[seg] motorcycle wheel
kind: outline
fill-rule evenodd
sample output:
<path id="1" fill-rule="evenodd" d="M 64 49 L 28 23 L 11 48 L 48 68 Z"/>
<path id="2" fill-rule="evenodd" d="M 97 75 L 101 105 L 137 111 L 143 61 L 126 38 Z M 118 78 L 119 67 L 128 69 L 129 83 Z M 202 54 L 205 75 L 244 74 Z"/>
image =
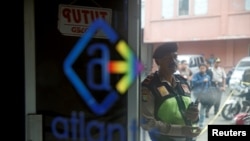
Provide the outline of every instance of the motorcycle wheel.
<path id="1" fill-rule="evenodd" d="M 232 120 L 236 114 L 237 115 L 240 111 L 241 109 L 241 105 L 237 103 L 234 108 L 233 106 L 232 108 L 232 104 L 225 105 L 223 109 L 222 110 L 221 114 L 224 119 L 227 120 Z"/>
<path id="2" fill-rule="evenodd" d="M 244 125 L 250 125 L 250 114 L 248 114 L 244 119 Z"/>

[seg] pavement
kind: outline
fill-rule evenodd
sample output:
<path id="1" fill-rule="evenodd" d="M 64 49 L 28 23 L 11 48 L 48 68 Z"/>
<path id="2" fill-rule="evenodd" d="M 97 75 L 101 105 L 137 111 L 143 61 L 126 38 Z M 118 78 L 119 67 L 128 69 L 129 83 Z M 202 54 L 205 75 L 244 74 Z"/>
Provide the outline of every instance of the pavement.
<path id="1" fill-rule="evenodd" d="M 220 115 L 223 108 L 227 100 L 228 101 L 230 99 L 233 93 L 234 92 L 229 91 L 229 89 L 228 89 L 222 94 L 221 103 L 220 109 L 216 115 L 214 115 L 213 108 L 213 106 L 210 110 L 209 114 L 209 118 L 206 118 L 205 121 L 205 125 L 201 133 L 197 138 L 196 141 L 208 141 L 208 133 L 207 131 L 208 125 L 216 124 L 217 125 L 227 125 L 232 123 L 232 121 L 225 120 L 221 115 Z"/>

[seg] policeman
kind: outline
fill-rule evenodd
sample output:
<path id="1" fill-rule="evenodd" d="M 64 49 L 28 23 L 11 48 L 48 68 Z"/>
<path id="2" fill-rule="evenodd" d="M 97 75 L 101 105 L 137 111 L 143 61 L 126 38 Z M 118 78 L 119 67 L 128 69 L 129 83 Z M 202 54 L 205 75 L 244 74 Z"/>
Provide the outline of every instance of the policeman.
<path id="1" fill-rule="evenodd" d="M 191 141 L 201 133 L 201 129 L 192 125 L 198 122 L 198 114 L 199 112 L 197 104 L 191 102 L 190 92 L 190 88 L 188 84 L 186 79 L 180 75 L 175 73 L 177 69 L 177 48 L 178 48 L 176 43 L 167 43 L 158 47 L 154 52 L 153 57 L 155 61 L 158 66 L 158 70 L 153 73 L 149 75 L 142 81 L 141 86 L 141 106 L 141 125 L 143 129 L 147 130 L 152 141 Z"/>

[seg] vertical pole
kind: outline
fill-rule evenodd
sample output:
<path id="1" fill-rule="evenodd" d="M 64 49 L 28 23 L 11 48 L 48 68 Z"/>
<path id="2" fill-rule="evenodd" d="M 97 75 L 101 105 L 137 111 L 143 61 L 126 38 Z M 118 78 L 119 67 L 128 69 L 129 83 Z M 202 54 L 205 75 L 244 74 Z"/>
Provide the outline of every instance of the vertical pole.
<path id="1" fill-rule="evenodd" d="M 127 104 L 128 110 L 128 114 L 127 112 L 128 119 L 127 123 L 128 141 L 139 141 L 140 136 L 139 119 L 139 78 L 137 77 L 132 86 L 129 88 L 128 93 L 128 106 Z M 140 5 L 141 1 L 139 0 L 128 0 L 128 42 L 129 46 L 133 49 L 138 58 L 140 54 L 140 10 Z"/>
<path id="2" fill-rule="evenodd" d="M 36 87 L 35 72 L 35 32 L 34 13 L 34 0 L 24 0 L 24 41 L 25 69 L 25 128 L 26 126 L 25 133 L 25 139 L 26 141 L 30 140 L 30 136 L 29 133 L 30 129 L 28 123 L 28 114 L 32 114 L 36 113 L 36 90 L 35 85 Z M 37 140 L 32 140 L 35 141 Z"/>

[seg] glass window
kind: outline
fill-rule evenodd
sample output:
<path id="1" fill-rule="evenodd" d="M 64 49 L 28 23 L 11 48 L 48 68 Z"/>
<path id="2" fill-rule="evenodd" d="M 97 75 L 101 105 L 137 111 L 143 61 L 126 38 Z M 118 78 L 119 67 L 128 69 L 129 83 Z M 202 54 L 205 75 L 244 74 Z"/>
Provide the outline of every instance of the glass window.
<path id="1" fill-rule="evenodd" d="M 165 18 L 172 18 L 174 15 L 174 0 L 162 0 L 162 17 Z"/>
<path id="2" fill-rule="evenodd" d="M 207 0 L 195 0 L 194 3 L 194 15 L 202 15 L 207 14 L 208 8 Z"/>
<path id="3" fill-rule="evenodd" d="M 195 66 L 195 60 L 191 59 L 190 58 L 190 62 L 189 67 L 191 67 Z"/>
<path id="4" fill-rule="evenodd" d="M 127 123 L 130 118 L 128 114 L 128 102 L 132 105 L 127 93 L 125 91 L 122 96 L 116 88 L 116 85 L 123 75 L 112 73 L 106 72 L 106 64 L 111 60 L 121 60 L 122 58 L 114 48 L 117 45 L 113 41 L 120 41 L 119 36 L 116 40 L 116 35 L 120 35 L 123 39 L 127 40 L 128 36 L 128 28 L 137 27 L 128 25 L 128 5 L 127 0 L 111 0 L 108 2 L 101 0 L 96 0 L 97 3 L 103 7 L 102 10 L 97 8 L 96 3 L 89 3 L 89 1 L 78 1 L 64 9 L 67 16 L 63 17 L 70 19 L 76 23 L 76 16 L 83 13 L 75 11 L 85 11 L 86 17 L 87 13 L 95 13 L 93 19 L 84 20 L 80 18 L 82 25 L 94 22 L 94 18 L 97 18 L 98 13 L 109 13 L 103 10 L 112 10 L 112 16 L 111 29 L 102 33 L 107 33 L 106 38 L 95 38 L 93 34 L 81 29 L 78 25 L 70 23 L 73 26 L 68 28 L 73 33 L 82 33 L 85 38 L 85 43 L 81 42 L 80 54 L 73 53 L 77 42 L 82 40 L 75 36 L 65 35 L 59 32 L 57 27 L 58 21 L 57 15 L 65 12 L 56 10 L 60 6 L 66 6 L 60 1 L 44 1 L 36 0 L 35 3 L 35 39 L 36 44 L 35 51 L 36 90 L 35 101 L 36 114 L 41 114 L 43 117 L 43 141 L 58 140 L 104 140 L 125 141 L 129 136 L 127 130 Z M 105 29 L 106 26 L 98 22 L 98 29 L 90 28 L 98 31 Z M 71 54 L 75 60 L 67 59 Z M 73 76 L 66 73 L 64 72 L 70 72 Z M 74 11 L 79 14 L 73 15 Z M 114 40 L 111 42 L 111 35 Z M 133 124 L 130 120 L 128 124 Z M 72 66 L 66 65 L 72 63 Z M 45 11 L 43 7 L 47 7 Z M 90 24 L 85 26 L 92 26 Z M 114 33 L 112 29 L 115 29 Z M 85 35 L 89 35 L 87 38 Z"/>
<path id="5" fill-rule="evenodd" d="M 243 61 L 245 62 L 241 62 L 238 66 L 239 67 L 246 67 L 250 66 L 250 62 L 248 61 Z"/>
<path id="6" fill-rule="evenodd" d="M 250 0 L 245 0 L 245 9 L 248 11 L 250 11 Z"/>
<path id="7" fill-rule="evenodd" d="M 189 0 L 179 0 L 179 15 L 188 15 L 189 13 Z"/>
<path id="8" fill-rule="evenodd" d="M 250 57 L 250 43 L 248 46 L 248 54 Z"/>

